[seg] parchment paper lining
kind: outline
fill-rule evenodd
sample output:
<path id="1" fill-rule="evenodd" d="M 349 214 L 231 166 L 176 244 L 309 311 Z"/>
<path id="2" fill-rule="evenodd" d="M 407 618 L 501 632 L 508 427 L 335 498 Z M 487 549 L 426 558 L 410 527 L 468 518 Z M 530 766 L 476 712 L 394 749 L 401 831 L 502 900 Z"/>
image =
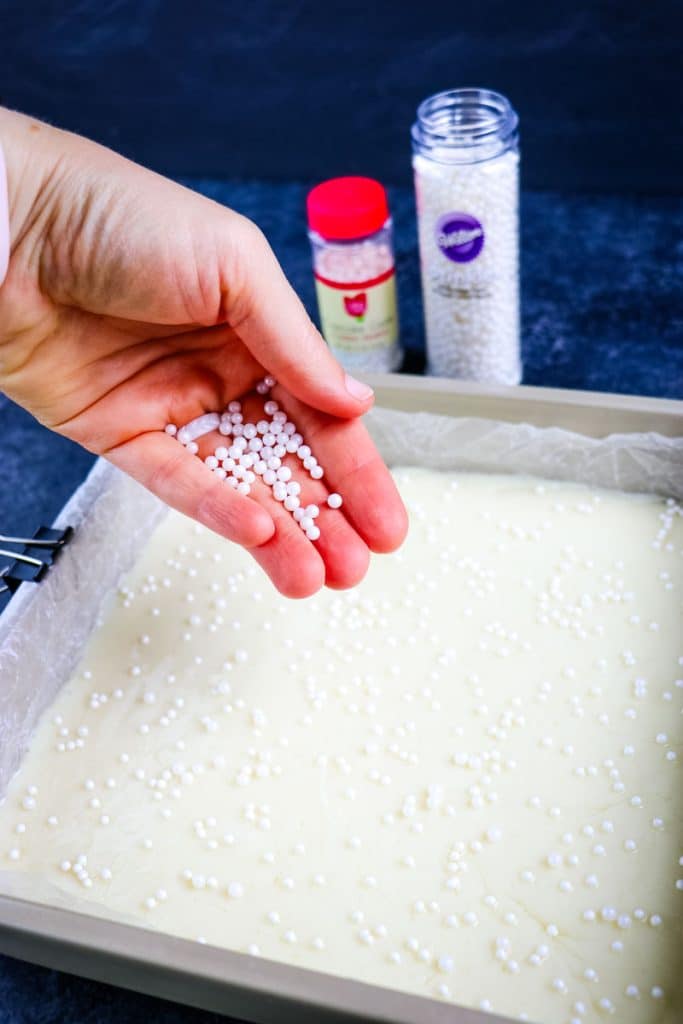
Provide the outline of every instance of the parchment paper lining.
<path id="1" fill-rule="evenodd" d="M 72 672 L 99 615 L 105 597 L 136 560 L 136 556 L 165 513 L 165 507 L 140 486 L 101 460 L 61 513 L 56 525 L 74 525 L 75 537 L 45 581 L 38 586 L 24 585 L 0 618 L 0 795 L 4 793 L 26 750 L 37 721 Z M 548 429 L 471 418 L 464 419 L 377 409 L 366 420 L 382 454 L 390 465 L 421 464 L 434 469 L 522 474 L 571 481 L 609 488 L 660 494 L 683 499 L 683 438 L 672 439 L 653 434 L 613 435 L 601 441 L 555 428 Z"/>

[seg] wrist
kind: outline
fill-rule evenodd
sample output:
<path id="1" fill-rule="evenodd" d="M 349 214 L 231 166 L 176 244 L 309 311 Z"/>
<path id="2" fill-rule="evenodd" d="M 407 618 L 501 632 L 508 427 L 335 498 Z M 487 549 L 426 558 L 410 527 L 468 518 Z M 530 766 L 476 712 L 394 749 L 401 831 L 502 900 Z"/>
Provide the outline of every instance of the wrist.
<path id="1" fill-rule="evenodd" d="M 0 287 L 5 278 L 7 272 L 9 259 L 9 209 L 7 189 L 7 178 L 3 153 L 2 141 L 0 139 Z"/>
<path id="2" fill-rule="evenodd" d="M 0 362 L 0 388 L 10 395 L 14 391 L 10 379 L 16 368 L 24 363 L 28 352 L 44 325 L 46 307 L 41 289 L 41 267 L 45 239 L 53 216 L 60 177 L 58 171 L 60 146 L 54 142 L 59 133 L 50 127 L 0 107 L 0 143 L 3 153 L 3 162 L 0 203 Z"/>
<path id="3" fill-rule="evenodd" d="M 8 263 L 20 240 L 33 243 L 43 228 L 50 204 L 40 202 L 41 196 L 45 198 L 46 188 L 53 178 L 58 159 L 52 140 L 55 130 L 40 122 L 0 106 L 0 285 L 7 276 Z"/>

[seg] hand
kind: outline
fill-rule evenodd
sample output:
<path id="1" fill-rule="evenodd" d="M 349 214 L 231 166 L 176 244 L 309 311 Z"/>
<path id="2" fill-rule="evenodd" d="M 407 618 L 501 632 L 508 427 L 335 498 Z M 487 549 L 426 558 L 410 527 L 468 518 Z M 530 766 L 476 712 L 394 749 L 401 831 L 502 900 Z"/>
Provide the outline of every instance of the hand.
<path id="1" fill-rule="evenodd" d="M 0 388 L 45 424 L 119 466 L 170 505 L 250 550 L 284 595 L 308 596 L 325 584 L 336 589 L 352 586 L 364 576 L 371 551 L 388 552 L 400 545 L 407 528 L 406 514 L 390 476 L 359 418 L 372 405 L 372 391 L 344 374 L 307 316 L 260 231 L 244 217 L 125 160 L 105 148 L 0 108 L 0 135 L 7 165 L 11 253 L 4 285 L 0 276 Z M 312 544 L 259 480 L 248 497 L 238 494 L 162 430 L 168 422 L 182 425 L 205 411 L 222 411 L 230 400 L 244 397 L 267 372 L 279 380 L 273 395 L 292 418 L 326 471 L 323 481 L 301 480 L 305 501 L 321 504 L 321 539 Z M 334 512 L 323 505 L 329 488 L 343 494 L 344 508 Z M 218 434 L 200 441 L 200 455 L 206 455 L 224 440 Z"/>

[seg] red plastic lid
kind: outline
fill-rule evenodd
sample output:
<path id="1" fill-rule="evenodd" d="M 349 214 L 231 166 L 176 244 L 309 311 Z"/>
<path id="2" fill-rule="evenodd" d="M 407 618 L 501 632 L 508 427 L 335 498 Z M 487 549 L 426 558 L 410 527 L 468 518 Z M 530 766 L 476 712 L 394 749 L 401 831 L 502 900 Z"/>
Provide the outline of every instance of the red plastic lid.
<path id="1" fill-rule="evenodd" d="M 385 188 L 375 179 L 358 176 L 348 176 L 331 179 L 316 186 L 309 193 L 307 199 L 307 214 L 310 228 L 326 238 L 339 240 L 358 238 L 372 234 L 381 228 L 390 215 Z"/>

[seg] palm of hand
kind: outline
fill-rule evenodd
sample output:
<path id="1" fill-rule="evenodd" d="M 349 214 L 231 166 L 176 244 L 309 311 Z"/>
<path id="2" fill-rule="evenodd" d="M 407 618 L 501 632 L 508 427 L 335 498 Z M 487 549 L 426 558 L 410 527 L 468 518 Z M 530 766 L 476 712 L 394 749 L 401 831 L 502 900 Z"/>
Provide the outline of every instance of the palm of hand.
<path id="1" fill-rule="evenodd" d="M 260 236 L 243 218 L 122 161 L 114 192 L 104 190 L 97 170 L 66 184 L 57 212 L 39 241 L 39 260 L 35 261 L 36 240 L 29 232 L 12 253 L 9 277 L 0 296 L 13 314 L 0 384 L 47 425 L 115 463 L 167 502 L 225 536 L 247 546 L 280 589 L 291 596 L 306 596 L 324 584 L 341 588 L 358 582 L 367 568 L 369 550 L 393 550 L 405 534 L 405 514 L 389 476 L 359 419 L 340 419 L 358 404 L 338 397 L 330 383 L 330 365 L 338 373 Z M 283 381 L 274 394 L 315 450 L 327 473 L 323 481 L 308 480 L 295 457 L 290 462 L 302 481 L 304 500 L 322 505 L 320 540 L 313 546 L 265 486 L 255 487 L 249 498 L 236 494 L 162 430 L 168 421 L 179 425 L 206 411 L 221 411 L 231 399 L 243 399 L 267 372 Z M 329 489 L 344 493 L 343 514 L 323 507 Z M 263 403 L 253 395 L 246 398 L 245 413 L 258 419 Z M 200 456 L 208 455 L 220 441 L 218 435 L 201 440 Z M 172 229 L 165 223 L 169 207 L 177 213 Z M 75 217 L 74 194 L 87 215 Z"/>

